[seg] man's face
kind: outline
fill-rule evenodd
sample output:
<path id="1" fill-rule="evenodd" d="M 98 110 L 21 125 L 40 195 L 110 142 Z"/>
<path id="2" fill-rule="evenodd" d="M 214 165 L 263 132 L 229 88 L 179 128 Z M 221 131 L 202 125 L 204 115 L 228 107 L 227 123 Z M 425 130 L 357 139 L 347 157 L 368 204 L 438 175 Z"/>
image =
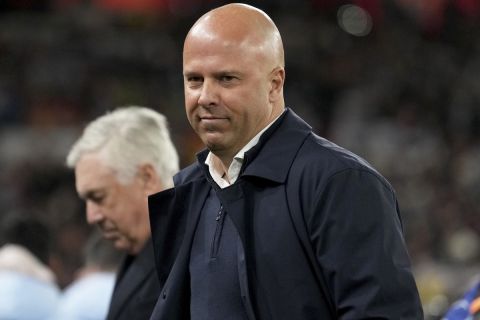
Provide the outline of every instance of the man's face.
<path id="1" fill-rule="evenodd" d="M 89 153 L 82 156 L 75 167 L 76 187 L 78 194 L 86 203 L 86 214 L 88 224 L 97 224 L 106 239 L 113 241 L 115 247 L 131 254 L 137 254 L 143 247 L 150 234 L 149 227 L 147 197 L 142 187 L 141 180 L 136 177 L 129 183 L 123 184 L 119 182 L 113 170 L 104 164 L 102 159 L 95 153 Z"/>
<path id="2" fill-rule="evenodd" d="M 269 93 L 270 89 L 269 72 L 265 66 L 265 59 L 251 46 L 209 37 L 190 35 L 185 42 L 183 58 L 184 84 L 186 112 L 189 122 L 207 147 L 218 156 L 232 157 L 265 126 L 272 120 L 272 107 L 269 101 Z"/>

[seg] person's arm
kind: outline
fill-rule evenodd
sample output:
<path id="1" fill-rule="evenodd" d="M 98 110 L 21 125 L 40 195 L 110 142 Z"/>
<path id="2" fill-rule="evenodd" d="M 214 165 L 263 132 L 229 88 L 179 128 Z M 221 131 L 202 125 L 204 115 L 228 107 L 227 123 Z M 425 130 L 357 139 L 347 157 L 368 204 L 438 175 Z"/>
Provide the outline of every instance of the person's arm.
<path id="1" fill-rule="evenodd" d="M 369 171 L 360 169 L 349 169 L 338 173 L 331 177 L 325 187 L 318 195 L 316 204 L 307 219 L 307 223 L 317 259 L 323 272 L 338 315 L 340 319 L 423 319 L 422 308 L 415 282 L 411 271 L 409 258 L 403 236 L 395 195 L 386 182 Z"/>

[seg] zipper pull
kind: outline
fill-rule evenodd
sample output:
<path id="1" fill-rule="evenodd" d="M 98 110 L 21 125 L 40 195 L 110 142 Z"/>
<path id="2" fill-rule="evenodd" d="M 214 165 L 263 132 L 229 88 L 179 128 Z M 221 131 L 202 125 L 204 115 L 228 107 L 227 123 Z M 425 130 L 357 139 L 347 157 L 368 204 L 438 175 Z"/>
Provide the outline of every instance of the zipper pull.
<path id="1" fill-rule="evenodd" d="M 216 216 L 216 219 L 214 220 L 218 221 L 220 220 L 223 210 L 223 206 L 222 204 Z"/>

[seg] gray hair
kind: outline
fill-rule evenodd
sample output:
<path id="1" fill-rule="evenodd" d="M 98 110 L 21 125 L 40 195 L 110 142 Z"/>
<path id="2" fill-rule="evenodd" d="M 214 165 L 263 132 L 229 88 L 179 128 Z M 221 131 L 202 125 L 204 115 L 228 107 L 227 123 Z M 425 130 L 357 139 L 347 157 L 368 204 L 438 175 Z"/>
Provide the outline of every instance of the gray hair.
<path id="1" fill-rule="evenodd" d="M 156 171 L 165 187 L 171 187 L 173 183 L 172 178 L 179 168 L 179 160 L 177 152 L 171 140 L 166 117 L 152 109 L 136 106 L 120 107 L 96 119 L 87 125 L 82 135 L 74 144 L 70 150 L 66 160 L 68 168 L 74 168 L 84 154 L 98 152 L 107 165 L 115 171 L 119 180 L 124 183 L 131 181 L 140 166 L 144 164 L 151 164 Z"/>

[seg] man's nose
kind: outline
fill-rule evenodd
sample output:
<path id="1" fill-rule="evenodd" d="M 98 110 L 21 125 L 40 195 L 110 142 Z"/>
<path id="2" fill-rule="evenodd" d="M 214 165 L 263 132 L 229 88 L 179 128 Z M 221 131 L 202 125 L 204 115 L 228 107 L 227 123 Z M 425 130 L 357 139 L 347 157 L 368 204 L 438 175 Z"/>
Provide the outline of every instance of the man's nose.
<path id="1" fill-rule="evenodd" d="M 214 80 L 206 79 L 205 79 L 202 85 L 199 98 L 198 100 L 198 104 L 205 107 L 213 106 L 217 104 L 218 104 L 218 94 L 217 85 L 216 85 Z"/>
<path id="2" fill-rule="evenodd" d="M 103 215 L 100 209 L 100 207 L 91 201 L 87 201 L 86 204 L 86 214 L 87 222 L 92 225 L 96 224 L 102 220 L 103 219 Z"/>

